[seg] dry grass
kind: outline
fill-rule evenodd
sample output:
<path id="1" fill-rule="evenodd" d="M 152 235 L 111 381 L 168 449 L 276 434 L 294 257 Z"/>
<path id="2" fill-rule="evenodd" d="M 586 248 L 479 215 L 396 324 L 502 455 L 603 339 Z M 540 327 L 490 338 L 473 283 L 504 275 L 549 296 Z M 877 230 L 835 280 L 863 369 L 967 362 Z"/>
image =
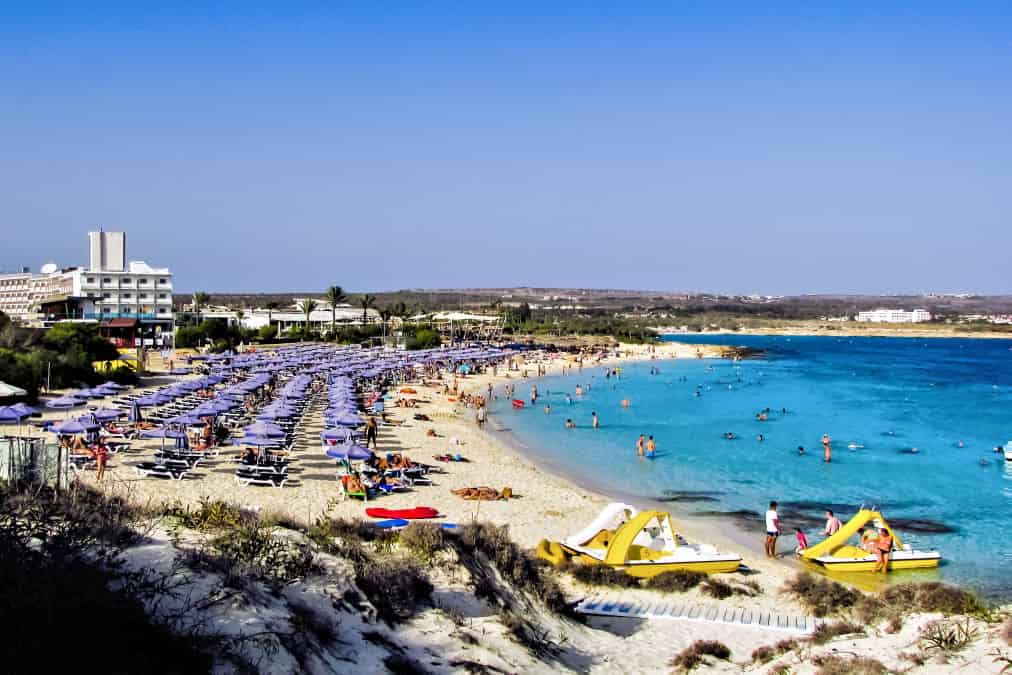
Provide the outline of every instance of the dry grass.
<path id="1" fill-rule="evenodd" d="M 860 592 L 824 578 L 803 572 L 798 574 L 785 585 L 784 591 L 795 598 L 803 606 L 817 617 L 824 617 L 834 615 L 853 608 L 862 596 Z"/>
<path id="2" fill-rule="evenodd" d="M 603 565 L 572 563 L 566 563 L 556 569 L 569 574 L 575 579 L 587 585 L 621 588 L 639 587 L 639 579 L 628 574 L 622 570 Z"/>
<path id="3" fill-rule="evenodd" d="M 826 622 L 819 625 L 808 640 L 815 644 L 824 644 L 836 637 L 844 635 L 862 634 L 866 631 L 862 625 L 846 621 L 838 621 L 834 622 Z"/>
<path id="4" fill-rule="evenodd" d="M 704 657 L 709 656 L 722 660 L 729 660 L 731 656 L 731 650 L 721 642 L 708 640 L 698 640 L 677 655 L 671 660 L 670 665 L 684 672 L 688 672 L 704 662 Z"/>
<path id="5" fill-rule="evenodd" d="M 835 655 L 816 656 L 812 661 L 818 668 L 815 675 L 887 675 L 888 669 L 879 661 L 864 657 L 847 657 Z"/>
<path id="6" fill-rule="evenodd" d="M 792 639 L 787 639 L 779 642 L 771 646 L 762 646 L 755 649 L 752 653 L 751 657 L 754 662 L 761 663 L 766 663 L 784 654 L 794 650 L 799 646 L 799 641 Z"/>
<path id="7" fill-rule="evenodd" d="M 644 584 L 645 587 L 650 589 L 671 592 L 685 592 L 697 586 L 709 577 L 708 575 L 702 572 L 678 570 L 680 571 L 665 572 L 654 577 L 647 579 Z"/>

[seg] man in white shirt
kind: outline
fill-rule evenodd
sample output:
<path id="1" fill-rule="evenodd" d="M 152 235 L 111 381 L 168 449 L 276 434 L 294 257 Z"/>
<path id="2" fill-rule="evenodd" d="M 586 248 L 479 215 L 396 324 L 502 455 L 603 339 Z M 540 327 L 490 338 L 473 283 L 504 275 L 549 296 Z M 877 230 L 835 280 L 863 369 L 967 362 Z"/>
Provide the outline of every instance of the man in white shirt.
<path id="1" fill-rule="evenodd" d="M 826 512 L 827 521 L 824 530 L 824 535 L 828 537 L 834 534 L 842 527 L 842 523 L 839 518 L 835 517 L 833 511 L 827 509 Z"/>
<path id="2" fill-rule="evenodd" d="M 765 515 L 766 530 L 765 549 L 767 557 L 772 558 L 776 558 L 776 543 L 780 533 L 780 525 L 777 510 L 777 501 L 771 501 L 769 507 Z"/>

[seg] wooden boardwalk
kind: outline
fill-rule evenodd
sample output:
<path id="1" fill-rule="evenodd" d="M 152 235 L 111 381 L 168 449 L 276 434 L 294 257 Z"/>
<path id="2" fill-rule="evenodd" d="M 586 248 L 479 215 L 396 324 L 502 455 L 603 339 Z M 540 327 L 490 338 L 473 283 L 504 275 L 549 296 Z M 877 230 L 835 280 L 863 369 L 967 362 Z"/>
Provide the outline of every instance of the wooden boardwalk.
<path id="1" fill-rule="evenodd" d="M 631 601 L 618 598 L 594 597 L 582 600 L 574 609 L 579 613 L 589 615 L 646 619 L 696 621 L 744 626 L 770 630 L 777 630 L 805 634 L 812 633 L 820 621 L 814 617 L 775 613 L 727 605 L 707 604 L 684 600 Z"/>

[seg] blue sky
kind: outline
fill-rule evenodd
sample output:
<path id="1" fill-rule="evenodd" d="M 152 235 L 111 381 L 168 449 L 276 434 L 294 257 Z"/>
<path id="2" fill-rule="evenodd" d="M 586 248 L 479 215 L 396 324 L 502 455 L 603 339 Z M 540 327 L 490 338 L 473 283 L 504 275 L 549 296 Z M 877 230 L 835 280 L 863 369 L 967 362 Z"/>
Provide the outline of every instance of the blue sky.
<path id="1" fill-rule="evenodd" d="M 520 285 L 604 287 L 765 293 L 966 291 L 1012 294 L 1008 258 L 1012 245 L 1012 18 L 1006 3 L 858 3 L 788 5 L 765 3 L 600 3 L 396 3 L 259 5 L 249 2 L 150 10 L 128 4 L 74 3 L 0 9 L 1 266 L 84 263 L 88 229 L 127 230 L 131 257 L 173 267 L 180 291 L 312 290 L 336 283 L 353 290 Z"/>

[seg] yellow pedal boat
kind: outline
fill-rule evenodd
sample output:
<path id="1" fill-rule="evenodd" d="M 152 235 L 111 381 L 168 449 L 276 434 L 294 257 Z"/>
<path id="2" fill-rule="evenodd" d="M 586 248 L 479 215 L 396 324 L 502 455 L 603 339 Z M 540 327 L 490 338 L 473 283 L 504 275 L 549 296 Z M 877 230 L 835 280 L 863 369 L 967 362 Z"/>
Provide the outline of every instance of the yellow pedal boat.
<path id="1" fill-rule="evenodd" d="M 614 503 L 608 505 L 589 526 L 560 542 L 541 540 L 537 549 L 538 556 L 555 564 L 572 559 L 588 564 L 602 564 L 623 570 L 634 577 L 649 578 L 668 571 L 689 570 L 710 573 L 737 572 L 742 559 L 736 554 L 718 552 L 716 548 L 705 544 L 689 545 L 674 532 L 670 514 L 658 511 L 639 511 L 628 504 Z"/>
<path id="2" fill-rule="evenodd" d="M 801 558 L 820 565 L 828 571 L 851 572 L 874 572 L 877 561 L 876 555 L 863 548 L 849 544 L 848 540 L 859 534 L 865 525 L 871 525 L 876 531 L 883 528 L 888 531 L 894 542 L 889 558 L 888 571 L 933 568 L 937 568 L 942 557 L 938 551 L 919 551 L 912 549 L 910 545 L 904 545 L 880 512 L 862 509 L 852 519 L 842 526 L 840 530 L 826 539 L 806 549 L 799 554 Z"/>

